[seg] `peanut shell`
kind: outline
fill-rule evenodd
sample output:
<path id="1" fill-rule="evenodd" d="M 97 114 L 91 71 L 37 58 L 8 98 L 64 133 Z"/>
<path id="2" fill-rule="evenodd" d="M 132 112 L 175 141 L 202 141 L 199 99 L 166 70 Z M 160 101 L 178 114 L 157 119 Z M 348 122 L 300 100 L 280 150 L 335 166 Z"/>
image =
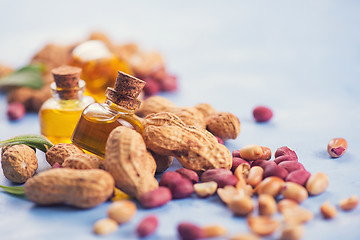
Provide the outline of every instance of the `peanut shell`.
<path id="1" fill-rule="evenodd" d="M 112 195 L 114 188 L 114 180 L 112 176 L 103 170 L 97 169 L 83 170 L 81 171 L 73 169 L 57 168 L 56 169 L 52 169 L 42 172 L 27 180 L 24 186 L 25 196 L 31 201 L 41 205 L 66 204 L 81 208 L 89 208 L 97 206 L 108 199 Z"/>
<path id="2" fill-rule="evenodd" d="M 196 171 L 203 171 L 207 169 L 220 168 L 230 169 L 232 164 L 232 156 L 229 150 L 223 145 L 218 143 L 216 138 L 212 134 L 205 130 L 195 128 L 187 125 L 178 117 L 174 114 L 165 112 L 161 113 L 148 115 L 143 122 L 144 128 L 143 137 L 147 147 L 154 152 L 161 155 L 175 156 L 184 167 Z"/>
<path id="3" fill-rule="evenodd" d="M 140 134 L 134 130 L 123 126 L 119 126 L 112 131 L 109 136 L 106 144 L 105 159 L 104 165 L 106 170 L 114 177 L 116 186 L 127 194 L 134 197 L 138 197 L 144 193 L 158 188 L 158 183 L 154 176 L 155 166 L 155 161 L 147 151 L 145 144 Z"/>
<path id="4" fill-rule="evenodd" d="M 3 148 L 4 151 L 2 152 L 1 161 L 3 172 L 6 178 L 15 183 L 23 183 L 34 175 L 38 167 L 38 161 L 34 150 L 26 145 L 22 144 L 20 145 L 16 145 L 10 146 Z"/>

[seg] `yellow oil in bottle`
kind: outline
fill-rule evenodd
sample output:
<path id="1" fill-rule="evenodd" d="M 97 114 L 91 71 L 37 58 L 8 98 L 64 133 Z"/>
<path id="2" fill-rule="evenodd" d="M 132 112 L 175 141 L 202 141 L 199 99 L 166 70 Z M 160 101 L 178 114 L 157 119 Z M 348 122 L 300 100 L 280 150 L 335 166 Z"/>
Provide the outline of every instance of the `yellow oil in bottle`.
<path id="1" fill-rule="evenodd" d="M 54 109 L 48 108 L 50 109 L 43 109 L 39 112 L 40 126 L 41 130 L 41 134 L 48 138 L 53 144 L 64 143 L 71 143 L 71 138 L 72 134 L 81 115 L 83 109 L 74 110 L 72 109 Z"/>
<path id="2" fill-rule="evenodd" d="M 55 81 L 51 83 L 50 88 L 52 91 L 53 97 L 45 101 L 42 105 L 39 111 L 39 118 L 41 134 L 48 138 L 53 144 L 64 143 L 71 143 L 71 137 L 82 112 L 86 106 L 94 102 L 93 98 L 89 96 L 83 96 L 85 86 L 85 82 L 80 79 L 80 75 L 81 69 L 68 66 L 62 66 L 51 70 Z"/>
<path id="3" fill-rule="evenodd" d="M 117 71 L 121 71 L 132 75 L 132 71 L 127 62 L 120 59 L 114 54 L 110 53 L 110 51 L 106 48 L 105 44 L 97 40 L 92 40 L 82 44 L 75 49 L 69 62 L 70 65 L 79 67 L 82 69 L 81 78 L 86 82 L 86 86 L 85 95 L 91 96 L 98 102 L 104 102 L 106 98 L 105 93 L 107 87 L 111 87 L 114 85 L 117 75 Z"/>
<path id="4" fill-rule="evenodd" d="M 72 137 L 72 143 L 83 149 L 93 153 L 101 157 L 105 157 L 105 148 L 107 139 L 109 135 L 113 129 L 119 126 L 125 126 L 135 130 L 142 133 L 143 127 L 140 121 L 134 114 L 125 112 L 118 112 L 120 108 L 117 108 L 114 103 L 112 108 L 116 108 L 116 112 L 114 109 L 110 109 L 106 104 L 96 104 L 98 103 L 90 105 L 87 109 L 86 108 L 80 118 Z"/>

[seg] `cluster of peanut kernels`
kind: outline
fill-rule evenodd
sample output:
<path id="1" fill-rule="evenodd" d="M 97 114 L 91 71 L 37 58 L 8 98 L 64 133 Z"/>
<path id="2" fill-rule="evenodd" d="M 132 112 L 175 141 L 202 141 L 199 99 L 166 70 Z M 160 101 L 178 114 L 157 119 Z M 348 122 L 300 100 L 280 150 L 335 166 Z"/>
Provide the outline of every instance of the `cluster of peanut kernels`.
<path id="1" fill-rule="evenodd" d="M 314 213 L 300 205 L 304 201 L 310 196 L 320 194 L 326 190 L 329 182 L 327 175 L 323 173 L 317 173 L 311 174 L 307 172 L 302 164 L 298 162 L 296 152 L 287 147 L 281 147 L 276 150 L 274 160 L 270 160 L 272 152 L 268 148 L 255 145 L 250 145 L 238 150 L 233 151 L 233 166 L 232 170 L 222 169 L 208 169 L 199 176 L 193 171 L 181 168 L 175 172 L 169 171 L 164 173 L 160 180 L 160 188 L 147 194 L 141 202 L 143 206 L 150 208 L 160 206 L 175 198 L 187 198 L 194 192 L 201 198 L 217 194 L 235 216 L 246 217 L 251 233 L 239 234 L 231 237 L 231 239 L 259 239 L 263 236 L 269 236 L 281 229 L 281 239 L 300 239 L 304 233 L 304 224 L 314 218 Z M 198 239 L 211 236 L 206 230 L 215 232 L 214 236 L 225 236 L 227 231 L 223 226 L 206 226 L 202 227 L 188 222 L 183 222 L 178 225 L 178 234 L 184 239 Z M 338 206 L 343 210 L 352 210 L 358 205 L 358 196 L 351 196 L 350 198 L 342 200 Z M 336 208 L 327 202 L 321 206 L 320 211 L 324 218 L 333 218 L 336 214 Z M 281 213 L 283 221 L 275 216 L 277 212 Z M 257 202 L 255 199 L 252 195 L 257 195 Z M 259 214 L 254 214 L 256 209 Z"/>

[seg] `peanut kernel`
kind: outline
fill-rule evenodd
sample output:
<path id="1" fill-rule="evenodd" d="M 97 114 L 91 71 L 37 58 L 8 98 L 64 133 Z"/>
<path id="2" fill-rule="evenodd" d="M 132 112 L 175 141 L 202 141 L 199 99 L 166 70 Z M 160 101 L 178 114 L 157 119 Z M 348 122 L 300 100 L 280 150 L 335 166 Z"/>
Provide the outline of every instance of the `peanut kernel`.
<path id="1" fill-rule="evenodd" d="M 110 234 L 118 229 L 118 225 L 116 221 L 112 219 L 106 218 L 96 221 L 93 227 L 93 231 L 95 234 L 102 235 Z"/>
<path id="2" fill-rule="evenodd" d="M 309 178 L 306 184 L 306 188 L 311 195 L 316 195 L 320 194 L 325 191 L 328 186 L 329 182 L 328 176 L 326 174 L 319 172 L 318 173 L 312 174 Z"/>
<path id="3" fill-rule="evenodd" d="M 242 158 L 249 161 L 252 160 L 256 160 L 261 159 L 261 158 L 263 154 L 263 150 L 261 146 L 255 145 L 247 145 L 240 149 L 240 154 L 241 158 Z"/>
<path id="4" fill-rule="evenodd" d="M 341 200 L 339 205 L 342 210 L 347 211 L 353 210 L 353 209 L 357 207 L 359 200 L 358 196 L 354 195 L 352 196 L 347 199 L 343 199 Z"/>
<path id="5" fill-rule="evenodd" d="M 275 199 L 271 195 L 265 194 L 261 194 L 260 196 L 259 194 L 258 203 L 259 215 L 273 215 L 276 211 L 276 203 Z"/>
<path id="6" fill-rule="evenodd" d="M 334 158 L 337 158 L 343 155 L 347 149 L 348 143 L 347 145 L 347 141 L 343 138 L 335 138 L 331 140 L 330 140 L 329 144 L 328 142 L 327 150 L 330 156 Z"/>
<path id="7" fill-rule="evenodd" d="M 115 220 L 118 224 L 122 224 L 128 222 L 135 214 L 137 210 L 136 205 L 131 201 L 127 200 L 123 200 L 121 201 L 117 201 L 112 203 L 109 208 L 108 211 L 108 217 L 111 219 Z"/>
<path id="8" fill-rule="evenodd" d="M 288 225 L 283 228 L 282 233 L 280 239 L 281 240 L 300 240 L 302 237 L 304 233 L 304 227 L 301 225 Z"/>
<path id="9" fill-rule="evenodd" d="M 194 184 L 194 189 L 196 193 L 199 197 L 207 197 L 213 195 L 216 191 L 218 186 L 216 182 L 212 181 L 209 182 L 199 183 Z"/>
<path id="10" fill-rule="evenodd" d="M 273 196 L 274 197 L 276 197 L 280 192 L 284 183 L 284 180 L 278 177 L 274 176 L 273 176 L 265 179 L 256 186 L 254 190 L 257 194 L 269 194 Z"/>
<path id="11" fill-rule="evenodd" d="M 281 193 L 285 199 L 291 199 L 296 201 L 300 203 L 307 199 L 308 197 L 308 193 L 306 189 L 302 186 L 296 183 L 290 182 L 286 182 L 283 187 L 281 191 Z"/>
<path id="12" fill-rule="evenodd" d="M 327 219 L 331 219 L 335 217 L 337 213 L 336 207 L 332 205 L 331 205 L 329 201 L 328 201 L 324 203 L 323 203 L 320 208 L 321 213 L 323 217 Z"/>
<path id="13" fill-rule="evenodd" d="M 230 240 L 260 240 L 262 239 L 258 236 L 254 234 L 250 233 L 245 233 L 243 234 L 237 234 L 231 237 Z"/>
<path id="14" fill-rule="evenodd" d="M 252 232 L 261 236 L 267 236 L 273 234 L 280 225 L 280 222 L 277 220 L 273 219 L 268 216 L 255 216 L 253 217 L 248 217 L 247 220 L 249 226 Z"/>
<path id="15" fill-rule="evenodd" d="M 220 225 L 208 225 L 210 226 L 206 226 L 202 227 L 203 230 L 205 234 L 206 239 L 207 238 L 211 238 L 225 236 L 227 233 L 227 229 Z"/>
<path id="16" fill-rule="evenodd" d="M 263 177 L 264 169 L 258 166 L 253 166 L 249 171 L 248 175 L 246 179 L 247 184 L 248 184 L 254 187 L 255 186 L 262 181 Z"/>
<path id="17" fill-rule="evenodd" d="M 299 205 L 297 201 L 290 199 L 283 199 L 278 202 L 278 210 L 281 214 L 286 208 L 291 208 L 298 207 Z"/>
<path id="18" fill-rule="evenodd" d="M 302 224 L 307 222 L 313 219 L 314 215 L 311 211 L 305 208 L 301 207 L 296 207 L 294 208 L 286 208 L 281 211 L 283 212 L 281 212 L 284 217 L 285 224 L 286 223 L 290 225 Z"/>
<path id="19" fill-rule="evenodd" d="M 252 212 L 254 209 L 254 203 L 252 199 L 249 196 L 245 195 L 243 196 L 239 196 L 235 197 L 230 201 L 228 206 L 229 208 L 235 215 L 240 216 L 245 216 Z"/>

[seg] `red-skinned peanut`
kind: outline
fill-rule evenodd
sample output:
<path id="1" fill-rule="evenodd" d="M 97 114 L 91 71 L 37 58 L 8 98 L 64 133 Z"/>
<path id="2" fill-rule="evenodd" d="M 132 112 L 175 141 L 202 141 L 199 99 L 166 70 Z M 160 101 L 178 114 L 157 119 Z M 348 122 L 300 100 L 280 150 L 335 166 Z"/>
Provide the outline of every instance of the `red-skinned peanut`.
<path id="1" fill-rule="evenodd" d="M 290 173 L 297 170 L 303 170 L 305 169 L 303 165 L 299 162 L 295 161 L 283 161 L 278 164 L 278 166 L 280 166 L 284 168 Z"/>
<path id="2" fill-rule="evenodd" d="M 293 150 L 286 146 L 284 146 L 279 148 L 278 148 L 275 153 L 275 158 L 282 156 L 291 156 L 293 160 L 294 158 L 298 159 L 297 155 L 294 150 Z"/>
<path id="3" fill-rule="evenodd" d="M 139 201 L 141 205 L 145 208 L 152 208 L 159 207 L 165 204 L 171 200 L 172 198 L 171 191 L 166 187 L 160 187 L 156 189 L 145 193 L 140 196 Z"/>
<path id="4" fill-rule="evenodd" d="M 180 199 L 188 197 L 194 192 L 194 188 L 192 182 L 188 179 L 181 177 L 183 178 L 178 179 L 171 183 L 170 188 L 173 200 L 174 199 Z"/>
<path id="5" fill-rule="evenodd" d="M 276 176 L 281 178 L 284 179 L 287 177 L 288 173 L 286 169 L 275 164 L 268 164 L 266 167 L 265 165 L 263 177 L 266 178 L 272 176 Z"/>
<path id="6" fill-rule="evenodd" d="M 167 171 L 169 172 L 164 172 L 160 179 L 159 184 L 159 186 L 164 186 L 168 187 L 175 181 L 183 177 L 182 176 L 180 173 L 173 171 Z"/>
<path id="7" fill-rule="evenodd" d="M 184 168 L 180 168 L 175 171 L 180 174 L 181 176 L 182 174 L 182 177 L 186 178 L 192 182 L 194 184 L 199 182 L 199 178 L 198 174 L 194 171 L 189 169 Z"/>
<path id="8" fill-rule="evenodd" d="M 158 218 L 154 215 L 150 215 L 141 220 L 136 229 L 136 232 L 139 237 L 146 237 L 154 233 L 156 230 L 158 226 Z"/>
<path id="9" fill-rule="evenodd" d="M 241 158 L 237 157 L 234 157 L 232 158 L 233 162 L 231 170 L 233 173 L 235 170 L 240 164 L 245 163 L 250 165 L 249 162 Z"/>
<path id="10" fill-rule="evenodd" d="M 301 185 L 305 186 L 305 185 L 307 181 L 311 175 L 309 172 L 303 169 L 299 169 L 301 170 L 292 171 L 294 172 L 289 173 L 285 180 L 287 181 L 285 182 L 293 182 L 298 184 Z"/>

